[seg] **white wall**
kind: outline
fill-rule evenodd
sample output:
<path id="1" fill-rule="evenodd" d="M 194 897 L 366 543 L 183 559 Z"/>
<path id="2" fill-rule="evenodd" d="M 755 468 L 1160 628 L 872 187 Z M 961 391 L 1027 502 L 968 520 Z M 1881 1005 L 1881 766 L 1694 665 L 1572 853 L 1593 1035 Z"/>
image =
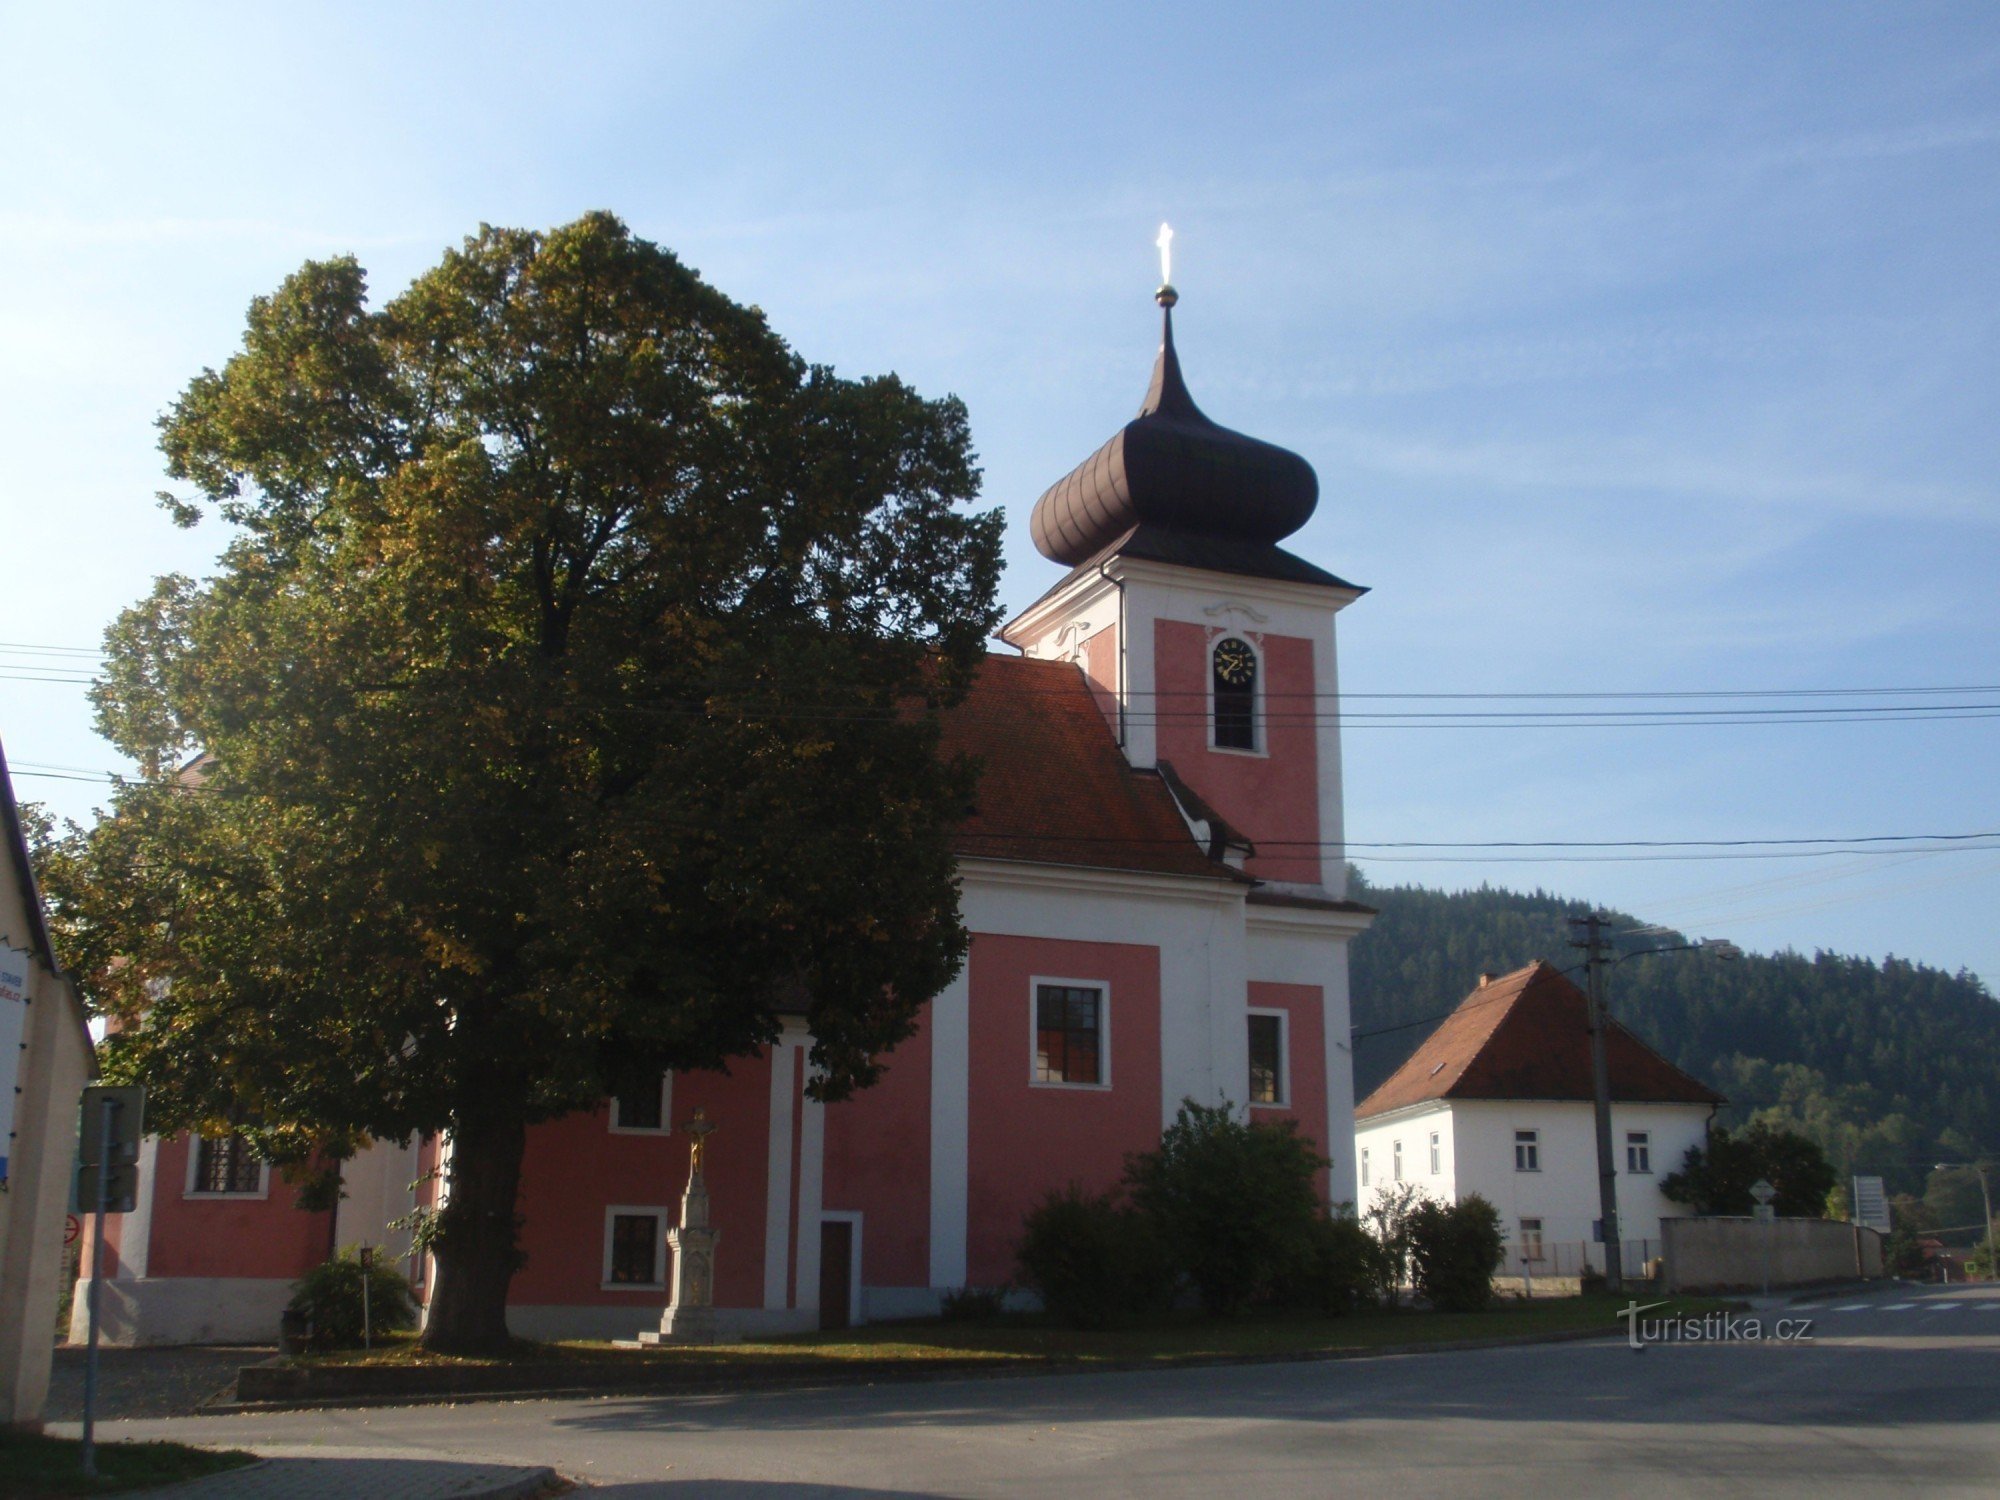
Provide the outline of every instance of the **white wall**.
<path id="1" fill-rule="evenodd" d="M 1594 1110 L 1585 1101 L 1454 1101 L 1431 1104 L 1364 1122 L 1356 1130 L 1356 1152 L 1369 1147 L 1375 1182 L 1365 1198 L 1387 1183 L 1393 1141 L 1404 1142 L 1405 1177 L 1446 1202 L 1477 1192 L 1496 1206 L 1509 1244 L 1517 1242 L 1521 1218 L 1541 1218 L 1544 1246 L 1592 1242 L 1599 1211 Z M 1705 1144 L 1709 1107 L 1689 1104 L 1613 1104 L 1612 1120 L 1621 1240 L 1652 1240 L 1657 1255 L 1661 1219 L 1690 1212 L 1659 1193 L 1659 1181 L 1679 1168 L 1689 1147 Z M 1515 1131 L 1529 1128 L 1539 1132 L 1540 1171 L 1515 1171 Z M 1641 1130 L 1650 1137 L 1651 1172 L 1637 1175 L 1626 1171 L 1626 1135 Z M 1428 1135 L 1433 1129 L 1441 1132 L 1445 1171 L 1434 1177 L 1428 1170 Z"/>

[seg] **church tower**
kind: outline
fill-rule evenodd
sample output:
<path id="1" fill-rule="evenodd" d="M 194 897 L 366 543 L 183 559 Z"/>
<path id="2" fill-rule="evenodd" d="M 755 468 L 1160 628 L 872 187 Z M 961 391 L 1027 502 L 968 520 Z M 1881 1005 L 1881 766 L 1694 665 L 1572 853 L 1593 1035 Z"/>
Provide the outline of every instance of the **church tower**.
<path id="1" fill-rule="evenodd" d="M 1173 337 L 1174 288 L 1162 285 L 1163 339 L 1140 413 L 1038 500 L 1030 522 L 1036 547 L 1070 572 L 1001 632 L 1029 657 L 1073 660 L 1089 679 L 1128 761 L 1165 779 L 1199 837 L 1222 849 L 1270 894 L 1341 903 L 1346 896 L 1335 618 L 1364 591 L 1279 546 L 1314 514 L 1319 488 L 1312 466 L 1295 453 L 1220 426 L 1198 409 L 1185 384 Z"/>

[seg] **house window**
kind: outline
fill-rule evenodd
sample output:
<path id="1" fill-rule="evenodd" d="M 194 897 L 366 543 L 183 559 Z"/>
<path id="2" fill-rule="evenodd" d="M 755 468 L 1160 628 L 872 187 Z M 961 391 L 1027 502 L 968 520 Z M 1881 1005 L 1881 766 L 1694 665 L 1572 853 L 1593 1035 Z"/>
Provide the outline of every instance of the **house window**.
<path id="1" fill-rule="evenodd" d="M 1286 1015 L 1281 1012 L 1252 1011 L 1248 1016 L 1249 1064 L 1249 1103 L 1281 1107 L 1288 1102 L 1285 1048 Z"/>
<path id="2" fill-rule="evenodd" d="M 1638 1175 L 1651 1175 L 1649 1132 L 1628 1132 L 1626 1137 L 1627 1173 Z"/>
<path id="3" fill-rule="evenodd" d="M 1441 1173 L 1441 1141 L 1439 1132 L 1431 1132 L 1429 1136 L 1429 1170 L 1432 1175 L 1437 1175 Z"/>
<path id="4" fill-rule="evenodd" d="M 1217 642 L 1212 654 L 1213 742 L 1216 747 L 1245 750 L 1255 750 L 1255 704 L 1258 661 L 1254 650 L 1242 639 L 1232 636 Z"/>
<path id="5" fill-rule="evenodd" d="M 1524 1218 L 1519 1221 L 1519 1241 L 1521 1258 L 1531 1262 L 1537 1262 L 1543 1259 L 1543 1226 L 1541 1218 Z"/>
<path id="6" fill-rule="evenodd" d="M 1392 1177 L 1394 1181 L 1399 1182 L 1403 1181 L 1403 1155 L 1401 1141 L 1392 1142 Z"/>
<path id="7" fill-rule="evenodd" d="M 658 1288 L 665 1283 L 665 1209 L 648 1207 L 614 1207 L 606 1210 L 606 1234 L 603 1277 L 606 1288 Z"/>
<path id="8" fill-rule="evenodd" d="M 264 1190 L 264 1165 L 257 1157 L 249 1141 L 240 1133 L 214 1138 L 201 1137 L 196 1139 L 190 1193 L 204 1195 L 258 1195 Z"/>
<path id="9" fill-rule="evenodd" d="M 1362 1148 L 1359 1154 L 1359 1175 L 1360 1185 L 1365 1187 L 1370 1185 L 1370 1153 L 1368 1148 Z"/>
<path id="10" fill-rule="evenodd" d="M 1057 983 L 1036 984 L 1034 1081 L 1043 1084 L 1100 1085 L 1105 1082 L 1104 1056 L 1105 1005 L 1102 987 Z"/>
<path id="11" fill-rule="evenodd" d="M 613 1132 L 663 1134 L 669 1132 L 668 1075 L 661 1075 L 656 1081 L 642 1081 L 618 1091 L 612 1099 L 609 1127 Z"/>
<path id="12" fill-rule="evenodd" d="M 1515 1167 L 1517 1172 L 1538 1172 L 1540 1168 L 1538 1131 L 1530 1129 L 1515 1131 Z"/>

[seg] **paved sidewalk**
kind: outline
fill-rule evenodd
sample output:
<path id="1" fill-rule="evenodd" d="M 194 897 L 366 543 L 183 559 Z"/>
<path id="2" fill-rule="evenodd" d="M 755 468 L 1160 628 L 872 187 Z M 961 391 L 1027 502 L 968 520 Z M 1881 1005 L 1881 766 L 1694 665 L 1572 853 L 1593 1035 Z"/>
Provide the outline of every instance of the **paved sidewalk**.
<path id="1" fill-rule="evenodd" d="M 412 1456 L 406 1451 L 312 1447 L 264 1448 L 265 1461 L 255 1466 L 168 1487 L 135 1492 L 143 1500 L 392 1500 L 519 1500 L 551 1491 L 558 1481 L 553 1469 L 478 1463 Z"/>

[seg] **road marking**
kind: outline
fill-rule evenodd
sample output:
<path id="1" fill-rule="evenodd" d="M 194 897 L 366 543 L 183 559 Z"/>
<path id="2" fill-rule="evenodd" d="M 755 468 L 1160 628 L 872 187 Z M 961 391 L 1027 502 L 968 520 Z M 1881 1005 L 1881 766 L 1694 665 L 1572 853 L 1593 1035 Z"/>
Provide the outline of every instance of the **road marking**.
<path id="1" fill-rule="evenodd" d="M 1791 1304 L 1791 1310 L 1796 1311 L 1802 1311 L 1815 1310 L 1824 1306 L 1824 1304 L 1813 1302 L 1797 1303 Z"/>
<path id="2" fill-rule="evenodd" d="M 1956 1308 L 1971 1305 L 1970 1299 L 1952 1299 L 1940 1298 L 1930 1300 L 1927 1305 L 1934 1308 Z"/>
<path id="3" fill-rule="evenodd" d="M 1886 1311 L 1894 1311 L 1909 1310 L 1917 1305 L 1912 1302 L 1897 1303 L 1880 1305 L 1879 1310 Z"/>
<path id="4" fill-rule="evenodd" d="M 1867 1303 L 1853 1303 L 1830 1308 L 1834 1312 L 1850 1312 L 1864 1310 L 1872 1305 Z"/>

